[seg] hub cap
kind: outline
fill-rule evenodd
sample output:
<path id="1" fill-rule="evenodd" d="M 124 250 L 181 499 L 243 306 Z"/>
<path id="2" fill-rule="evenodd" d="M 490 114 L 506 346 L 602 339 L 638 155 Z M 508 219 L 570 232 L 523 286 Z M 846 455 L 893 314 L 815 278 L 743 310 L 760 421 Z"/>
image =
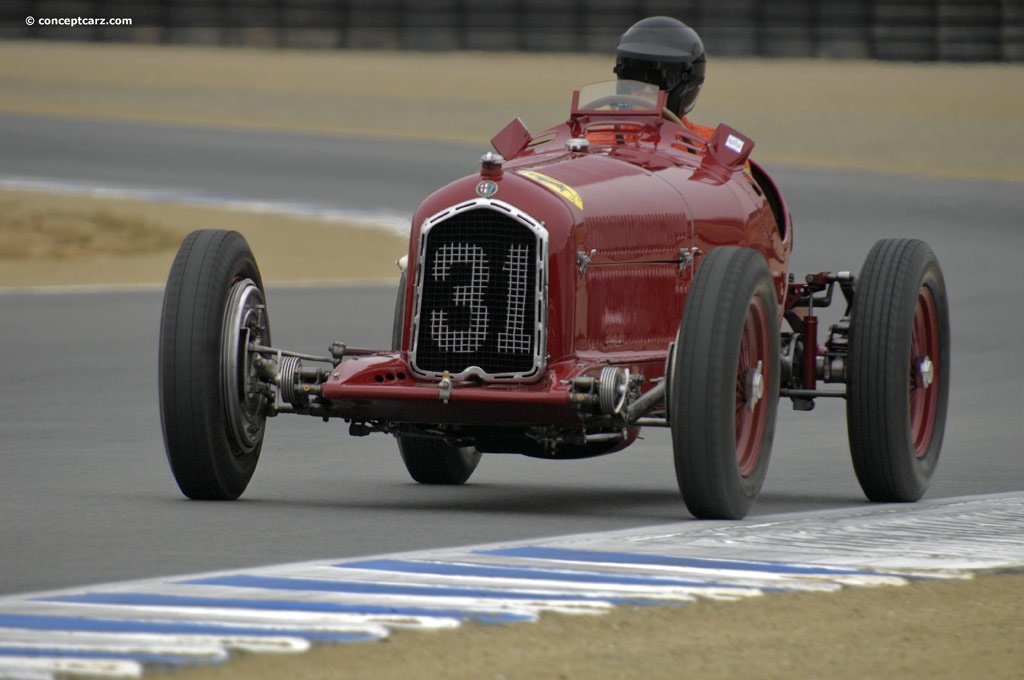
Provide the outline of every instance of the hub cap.
<path id="1" fill-rule="evenodd" d="M 763 362 L 759 360 L 756 367 L 748 371 L 746 386 L 747 407 L 752 414 L 754 412 L 757 404 L 763 396 L 765 389 L 763 371 Z"/>
<path id="2" fill-rule="evenodd" d="M 262 292 L 251 279 L 245 279 L 234 284 L 229 294 L 223 327 L 221 363 L 221 375 L 229 433 L 240 454 L 251 453 L 262 441 L 266 418 L 265 411 L 267 396 L 258 389 L 260 382 L 254 363 L 256 355 L 249 351 L 249 343 L 269 344 L 269 325 L 266 315 L 266 303 Z"/>
<path id="3" fill-rule="evenodd" d="M 910 400 L 911 432 L 916 458 L 923 458 L 928 452 L 934 431 L 939 393 L 936 381 L 944 378 L 939 371 L 939 336 L 937 311 L 932 293 L 926 286 L 919 290 L 914 316 L 911 349 L 910 380 Z"/>
<path id="4" fill-rule="evenodd" d="M 761 451 L 767 415 L 767 402 L 763 397 L 770 377 L 767 373 L 770 345 L 768 316 L 765 305 L 760 297 L 754 297 L 749 303 L 744 323 L 737 368 L 735 418 L 737 464 L 741 475 L 745 477 L 752 473 L 756 467 Z"/>

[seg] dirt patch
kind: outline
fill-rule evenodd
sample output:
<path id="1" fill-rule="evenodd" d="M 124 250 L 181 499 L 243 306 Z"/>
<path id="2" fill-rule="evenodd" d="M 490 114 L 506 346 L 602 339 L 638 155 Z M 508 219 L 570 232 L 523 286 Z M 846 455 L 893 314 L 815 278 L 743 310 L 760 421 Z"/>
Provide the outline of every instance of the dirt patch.
<path id="1" fill-rule="evenodd" d="M 7 260 L 65 259 L 91 255 L 128 255 L 143 254 L 175 248 L 181 240 L 178 235 L 154 222 L 131 216 L 129 212 L 90 201 L 68 210 L 57 207 L 51 197 L 35 195 L 28 201 L 25 196 L 0 194 L 0 262 Z"/>
<path id="2" fill-rule="evenodd" d="M 394 262 L 407 252 L 408 240 L 390 231 L 352 223 L 173 204 L 18 191 L 0 191 L 0 288 L 30 286 L 116 285 L 163 285 L 180 242 L 194 229 L 234 229 L 245 235 L 255 253 L 266 283 L 339 281 L 397 281 L 398 270 Z"/>

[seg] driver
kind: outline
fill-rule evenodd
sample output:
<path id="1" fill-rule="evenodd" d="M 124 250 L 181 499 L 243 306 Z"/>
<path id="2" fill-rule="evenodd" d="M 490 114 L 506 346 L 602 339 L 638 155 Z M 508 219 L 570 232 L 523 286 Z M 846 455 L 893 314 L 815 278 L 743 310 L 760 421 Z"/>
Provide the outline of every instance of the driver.
<path id="1" fill-rule="evenodd" d="M 620 80 L 633 80 L 651 84 L 668 93 L 667 108 L 678 115 L 688 129 L 707 141 L 712 135 L 715 129 L 693 123 L 685 117 L 693 108 L 704 80 L 706 64 L 706 55 L 701 39 L 695 31 L 679 20 L 664 16 L 645 18 L 631 26 L 620 38 L 617 46 L 615 72 Z"/>

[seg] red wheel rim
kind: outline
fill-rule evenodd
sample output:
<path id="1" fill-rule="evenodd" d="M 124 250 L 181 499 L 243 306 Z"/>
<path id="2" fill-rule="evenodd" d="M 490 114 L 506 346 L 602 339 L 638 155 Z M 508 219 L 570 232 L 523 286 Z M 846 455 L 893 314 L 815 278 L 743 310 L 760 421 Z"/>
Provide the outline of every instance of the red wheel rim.
<path id="1" fill-rule="evenodd" d="M 766 306 L 760 297 L 753 297 L 748 306 L 740 346 L 736 383 L 735 425 L 736 435 L 736 458 L 740 474 L 745 477 L 752 473 L 757 465 L 763 442 L 768 404 L 767 387 L 773 378 L 770 374 L 772 364 L 769 358 L 770 345 L 769 328 Z"/>
<path id="2" fill-rule="evenodd" d="M 940 373 L 939 338 L 937 314 L 933 296 L 929 288 L 923 286 L 918 293 L 913 324 L 911 347 L 910 386 L 910 414 L 911 432 L 916 458 L 926 457 L 934 432 L 939 391 L 938 382 L 944 378 Z"/>

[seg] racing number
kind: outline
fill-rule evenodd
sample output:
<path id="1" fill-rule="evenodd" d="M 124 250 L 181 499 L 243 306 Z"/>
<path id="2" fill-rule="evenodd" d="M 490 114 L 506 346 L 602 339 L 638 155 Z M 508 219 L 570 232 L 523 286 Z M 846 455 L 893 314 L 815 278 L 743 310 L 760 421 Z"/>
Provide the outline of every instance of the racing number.
<path id="1" fill-rule="evenodd" d="M 438 249 L 433 265 L 433 278 L 438 281 L 446 281 L 455 265 L 470 265 L 470 284 L 453 286 L 453 302 L 455 307 L 469 307 L 469 326 L 467 330 L 453 330 L 448 322 L 449 312 L 442 309 L 431 311 L 430 318 L 431 335 L 439 347 L 445 352 L 468 353 L 477 351 L 485 340 L 489 325 L 489 310 L 486 305 L 485 296 L 490 277 L 490 270 L 485 251 L 477 245 L 449 243 Z"/>
<path id="2" fill-rule="evenodd" d="M 447 281 L 456 266 L 468 267 L 468 284 L 452 286 L 451 312 L 463 307 L 468 314 L 468 326 L 464 331 L 451 328 L 449 309 L 435 309 L 430 312 L 431 337 L 442 351 L 454 353 L 472 353 L 480 350 L 489 335 L 490 311 L 487 305 L 486 295 L 490 282 L 490 264 L 485 251 L 477 245 L 462 243 L 449 243 L 438 249 L 433 262 L 432 274 L 435 281 Z M 530 250 L 528 246 L 514 245 L 509 248 L 502 269 L 507 275 L 507 301 L 504 330 L 498 334 L 498 352 L 527 353 L 531 350 L 531 335 L 527 332 L 528 276 Z"/>
<path id="3" fill-rule="evenodd" d="M 509 250 L 502 269 L 508 273 L 508 292 L 505 330 L 498 335 L 498 348 L 499 352 L 525 353 L 530 351 L 530 335 L 525 332 L 527 297 L 528 293 L 527 278 L 529 263 L 529 247 L 521 245 L 512 245 Z"/>

